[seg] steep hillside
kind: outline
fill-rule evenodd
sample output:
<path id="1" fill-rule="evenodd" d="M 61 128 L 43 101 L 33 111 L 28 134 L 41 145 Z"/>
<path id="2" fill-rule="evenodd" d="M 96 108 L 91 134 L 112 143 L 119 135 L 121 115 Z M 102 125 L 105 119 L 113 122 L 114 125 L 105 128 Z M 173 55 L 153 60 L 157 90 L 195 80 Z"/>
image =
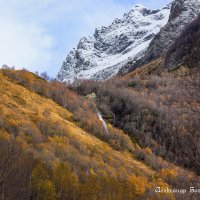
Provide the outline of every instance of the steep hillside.
<path id="1" fill-rule="evenodd" d="M 160 158 L 160 165 L 165 166 L 165 170 L 158 169 L 157 173 L 150 167 L 139 161 L 134 158 L 136 152 L 145 155 L 150 158 L 153 154 L 149 149 L 143 150 L 133 145 L 129 138 L 126 136 L 126 144 L 119 146 L 116 141 L 121 139 L 120 133 L 125 134 L 109 126 L 109 134 L 112 139 L 112 144 L 106 139 L 102 140 L 98 139 L 99 131 L 94 137 L 94 132 L 88 132 L 86 126 L 90 126 L 94 123 L 92 119 L 82 126 L 80 120 L 76 117 L 77 113 L 70 112 L 45 96 L 51 93 L 51 89 L 47 89 L 49 83 L 31 73 L 23 71 L 4 70 L 0 72 L 0 146 L 1 150 L 0 155 L 0 192 L 4 199 L 10 200 L 33 199 L 50 200 L 57 199 L 90 200 L 97 199 L 101 200 L 106 199 L 118 200 L 146 199 L 147 196 L 153 199 L 173 199 L 173 194 L 156 194 L 153 189 L 158 186 L 165 188 L 170 187 L 166 182 L 169 176 L 174 179 L 179 176 L 181 170 L 169 164 Z M 68 100 L 73 93 L 68 91 Z M 37 90 L 40 95 L 32 91 Z M 84 104 L 91 104 L 87 100 Z M 79 103 L 79 107 L 83 108 Z M 116 135 L 112 138 L 112 134 Z M 98 122 L 102 125 L 99 119 Z M 127 143 L 130 143 L 128 148 Z"/>
<path id="2" fill-rule="evenodd" d="M 160 156 L 172 163 L 194 172 L 199 176 L 200 163 L 200 134 L 199 136 L 200 127 L 199 123 L 200 117 L 200 97 L 199 93 L 200 87 L 200 73 L 199 68 L 195 68 L 195 71 L 191 71 L 190 76 L 175 76 L 170 73 L 162 71 L 157 76 L 153 71 L 163 64 L 163 60 L 158 60 L 147 64 L 123 77 L 117 78 L 103 82 L 91 81 L 83 81 L 80 85 L 73 87 L 74 90 L 83 95 L 94 92 L 98 95 L 97 104 L 107 120 L 108 120 L 115 126 L 122 129 L 132 137 L 144 148 L 151 148 L 155 155 Z M 175 186 L 179 187 L 187 187 L 184 179 Z M 159 164 L 150 161 L 151 165 L 155 168 L 159 167 Z M 143 156 L 137 154 L 138 158 L 146 160 Z M 185 195 L 183 199 L 192 199 L 192 197 L 187 197 Z M 199 180 L 196 177 L 194 182 Z M 194 199 L 198 199 L 197 195 Z"/>
<path id="3" fill-rule="evenodd" d="M 185 65 L 191 68 L 191 67 L 200 66 L 200 19 L 200 15 L 192 22 L 191 22 L 181 34 L 180 36 L 170 48 L 166 54 L 165 65 L 168 69 L 173 69 L 182 65 Z"/>
<path id="4" fill-rule="evenodd" d="M 90 37 L 86 37 L 82 38 L 76 48 L 71 51 L 67 56 L 58 74 L 58 80 L 63 81 L 67 81 L 72 82 L 78 79 L 95 79 L 99 80 L 103 79 L 107 79 L 117 74 L 120 69 L 130 60 L 141 57 L 141 56 L 148 46 L 151 41 L 154 37 L 167 22 L 169 17 L 170 5 L 163 8 L 164 9 L 151 10 L 144 7 L 138 4 L 133 7 L 130 11 L 124 14 L 123 18 L 119 19 L 115 19 L 113 23 L 109 26 L 96 29 L 94 35 Z"/>
<path id="5" fill-rule="evenodd" d="M 162 74 L 163 70 L 163 59 L 159 58 L 160 59 L 157 59 L 144 65 L 144 66 L 138 68 L 131 72 L 126 74 L 123 77 L 122 75 L 122 79 L 128 80 L 132 78 L 135 78 L 137 76 L 147 76 L 153 74 L 159 73 L 161 72 Z"/>

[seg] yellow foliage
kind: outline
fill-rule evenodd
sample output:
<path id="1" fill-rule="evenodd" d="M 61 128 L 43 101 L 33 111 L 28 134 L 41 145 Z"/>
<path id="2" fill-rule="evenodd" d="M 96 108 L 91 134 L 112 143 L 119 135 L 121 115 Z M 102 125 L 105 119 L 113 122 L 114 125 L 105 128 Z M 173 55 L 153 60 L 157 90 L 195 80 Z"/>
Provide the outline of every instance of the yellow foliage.
<path id="1" fill-rule="evenodd" d="M 5 130 L 1 130 L 0 128 L 0 141 L 5 142 L 3 141 L 9 142 L 10 140 L 10 136 Z"/>
<path id="2" fill-rule="evenodd" d="M 175 178 L 177 175 L 177 170 L 175 169 L 161 169 L 157 175 L 157 176 L 162 177 L 162 179 L 166 180 Z"/>
<path id="3" fill-rule="evenodd" d="M 144 177 L 138 177 L 134 175 L 132 175 L 129 179 L 130 183 L 133 187 L 134 192 L 136 195 L 141 196 L 145 193 L 146 188 L 148 184 L 148 183 L 147 179 Z"/>
<path id="4" fill-rule="evenodd" d="M 144 149 L 144 152 L 149 155 L 152 155 L 152 150 L 148 147 Z"/>
<path id="5" fill-rule="evenodd" d="M 32 187 L 36 194 L 39 190 L 39 199 L 52 200 L 56 199 L 56 189 L 53 182 L 55 182 L 61 193 L 75 183 L 78 182 L 77 176 L 82 176 L 79 174 L 87 174 L 84 178 L 87 183 L 88 179 L 88 189 L 93 183 L 100 193 L 102 185 L 99 185 L 103 182 L 95 180 L 100 177 L 104 179 L 106 185 L 108 182 L 108 177 L 112 179 L 113 187 L 119 187 L 118 180 L 122 180 L 129 185 L 125 188 L 121 187 L 120 190 L 126 190 L 128 187 L 131 197 L 138 196 L 142 197 L 145 193 L 147 188 L 155 186 L 151 178 L 156 172 L 143 163 L 135 159 L 132 152 L 126 151 L 122 151 L 112 148 L 112 144 L 101 140 L 84 130 L 71 120 L 73 114 L 50 99 L 41 96 L 35 93 L 30 91 L 24 87 L 15 83 L 6 78 L 0 73 L 0 92 L 1 96 L 0 101 L 0 106 L 2 113 L 1 117 L 3 121 L 6 131 L 0 131 L 0 140 L 10 141 L 9 129 L 13 126 L 16 130 L 10 132 L 17 138 L 16 140 L 23 148 L 32 152 L 36 158 L 45 162 L 47 166 L 51 166 L 52 173 L 54 173 L 53 180 L 49 177 L 49 173 L 43 165 L 39 165 L 32 171 Z M 108 129 L 113 132 L 113 136 L 112 140 L 115 147 L 121 145 L 117 136 L 124 136 L 123 143 L 127 145 L 127 142 L 130 142 L 122 131 L 114 128 L 108 124 Z M 173 173 L 161 171 L 159 177 L 172 176 Z M 91 125 L 99 119 L 90 119 L 88 116 L 87 123 Z M 24 74 L 25 78 L 31 82 L 32 74 L 28 75 Z M 150 148 L 143 150 L 149 155 L 153 154 Z M 158 184 L 166 186 L 161 179 Z M 84 109 L 80 108 L 80 113 L 84 113 Z M 95 191 L 91 190 L 93 196 Z M 63 162 L 65 165 L 58 165 Z M 135 176 L 140 174 L 143 176 Z M 112 191 L 112 186 L 109 190 Z"/>

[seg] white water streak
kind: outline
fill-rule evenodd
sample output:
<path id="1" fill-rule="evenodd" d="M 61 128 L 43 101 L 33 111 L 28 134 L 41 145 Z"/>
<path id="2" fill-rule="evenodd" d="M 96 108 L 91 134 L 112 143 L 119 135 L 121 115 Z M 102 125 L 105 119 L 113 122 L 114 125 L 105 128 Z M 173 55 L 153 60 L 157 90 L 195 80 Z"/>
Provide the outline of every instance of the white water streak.
<path id="1" fill-rule="evenodd" d="M 100 120 L 102 121 L 103 125 L 104 128 L 106 132 L 108 132 L 108 128 L 106 123 L 103 118 L 101 113 L 100 112 L 96 113 L 98 114 Z"/>

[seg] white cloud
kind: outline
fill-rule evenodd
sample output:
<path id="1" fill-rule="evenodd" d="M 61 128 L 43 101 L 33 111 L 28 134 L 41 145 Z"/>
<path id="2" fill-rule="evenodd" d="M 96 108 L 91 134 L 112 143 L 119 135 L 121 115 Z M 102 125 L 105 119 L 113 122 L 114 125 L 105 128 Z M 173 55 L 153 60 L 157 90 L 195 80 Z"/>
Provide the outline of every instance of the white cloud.
<path id="1" fill-rule="evenodd" d="M 0 0 L 0 6 L 0 65 L 5 64 L 12 66 L 16 66 L 17 68 L 21 68 L 25 67 L 32 71 L 38 70 L 40 68 L 44 68 L 44 66 L 51 62 L 52 58 L 52 50 L 54 46 L 54 38 L 49 34 L 45 28 L 35 21 L 28 17 L 25 13 L 29 11 L 26 6 L 27 5 L 22 3 L 16 4 L 19 2 L 10 0 L 9 1 Z"/>
<path id="2" fill-rule="evenodd" d="M 97 0 L 58 0 L 0 0 L 0 65 L 6 64 L 11 66 L 13 65 L 19 68 L 24 67 L 33 71 L 37 70 L 42 71 L 46 70 L 50 72 L 50 74 L 55 74 L 62 62 L 67 52 L 78 40 L 82 36 L 86 34 L 91 34 L 96 26 L 103 24 L 105 24 L 113 18 L 117 11 L 121 10 L 122 13 L 124 7 L 117 3 L 114 3 L 113 0 L 104 0 L 104 2 Z M 104 8 L 106 4 L 108 8 Z"/>
<path id="3" fill-rule="evenodd" d="M 24 67 L 28 68 L 33 71 L 39 67 L 44 65 L 51 61 L 51 50 L 53 46 L 53 38 L 49 35 L 41 28 L 36 25 L 32 24 L 21 24 L 18 22 L 10 21 L 0 18 L 0 25 L 1 29 L 0 34 L 0 64 L 6 64 L 12 66 L 14 65 L 20 67 Z"/>

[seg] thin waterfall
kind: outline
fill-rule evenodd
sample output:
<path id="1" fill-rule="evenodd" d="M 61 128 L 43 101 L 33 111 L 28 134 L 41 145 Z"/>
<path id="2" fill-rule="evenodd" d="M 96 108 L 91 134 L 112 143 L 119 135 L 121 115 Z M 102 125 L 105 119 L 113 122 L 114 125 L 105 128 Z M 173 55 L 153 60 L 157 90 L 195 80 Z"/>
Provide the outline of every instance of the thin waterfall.
<path id="1" fill-rule="evenodd" d="M 100 112 L 96 113 L 98 114 L 100 120 L 102 121 L 103 125 L 104 128 L 106 132 L 108 132 L 108 128 L 106 123 L 103 118 L 101 113 Z"/>

